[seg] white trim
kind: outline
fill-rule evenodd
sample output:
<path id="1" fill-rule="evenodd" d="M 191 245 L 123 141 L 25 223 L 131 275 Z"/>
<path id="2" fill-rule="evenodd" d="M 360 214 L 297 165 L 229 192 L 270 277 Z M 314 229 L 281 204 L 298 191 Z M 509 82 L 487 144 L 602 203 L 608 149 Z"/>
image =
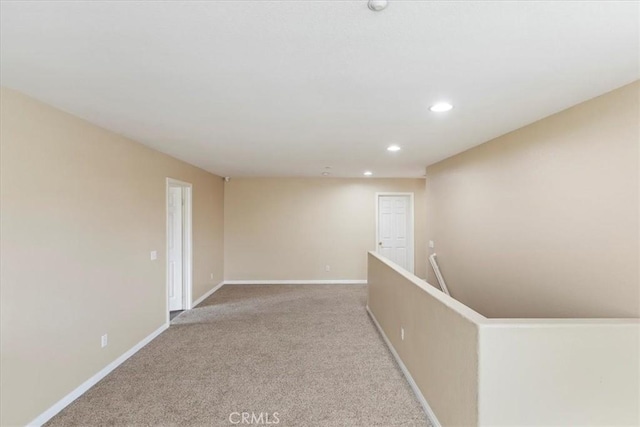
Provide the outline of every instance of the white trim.
<path id="1" fill-rule="evenodd" d="M 415 219 L 414 196 L 414 192 L 375 192 L 375 244 L 375 252 L 378 253 L 379 247 L 379 196 L 408 196 L 409 200 L 411 216 L 409 223 L 409 228 L 408 232 L 410 253 L 408 271 L 413 274 L 414 273 L 415 255 L 414 235 L 415 231 Z"/>
<path id="2" fill-rule="evenodd" d="M 191 307 L 194 308 L 211 295 L 222 287 L 225 283 L 226 282 L 222 281 L 220 283 L 207 292 L 206 293 L 191 304 Z"/>
<path id="3" fill-rule="evenodd" d="M 192 308 L 192 289 L 193 255 L 192 216 L 192 185 L 193 184 L 168 177 L 166 179 L 166 193 L 165 208 L 166 224 L 165 247 L 166 303 L 166 322 L 170 323 L 169 302 L 169 265 L 168 261 L 169 255 L 169 248 L 167 243 L 169 231 L 168 209 L 170 196 L 169 191 L 170 186 L 178 186 L 183 188 L 184 205 L 183 220 L 183 284 L 183 308 L 187 310 Z"/>
<path id="4" fill-rule="evenodd" d="M 169 327 L 169 323 L 166 323 L 146 337 L 104 368 L 83 383 L 29 423 L 28 426 L 41 426 L 48 421 L 93 386 L 119 366 Z"/>
<path id="5" fill-rule="evenodd" d="M 462 303 L 441 291 L 435 286 L 418 277 L 402 268 L 381 255 L 370 250 L 369 256 L 374 258 L 388 267 L 397 274 L 403 277 L 438 301 L 439 302 L 474 324 L 480 325 L 502 319 L 488 319 Z M 372 261 L 369 259 L 369 263 Z"/>
<path id="6" fill-rule="evenodd" d="M 390 351 L 394 357 L 404 375 L 418 400 L 422 406 L 429 420 L 434 427 L 442 427 L 433 411 L 406 367 L 398 354 L 367 304 L 366 309 L 373 322 L 377 328 Z"/>
<path id="7" fill-rule="evenodd" d="M 335 284 L 346 284 L 350 285 L 355 284 L 367 284 L 367 279 L 363 280 L 228 280 L 224 281 L 224 285 L 266 285 L 289 284 L 312 285 Z"/>

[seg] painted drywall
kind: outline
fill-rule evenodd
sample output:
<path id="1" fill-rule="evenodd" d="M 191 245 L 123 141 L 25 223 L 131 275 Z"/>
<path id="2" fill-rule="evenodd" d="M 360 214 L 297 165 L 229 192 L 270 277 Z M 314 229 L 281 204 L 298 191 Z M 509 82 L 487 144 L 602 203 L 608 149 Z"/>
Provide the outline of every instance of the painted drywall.
<path id="1" fill-rule="evenodd" d="M 0 223 L 2 263 L 0 270 L 1 314 L 1 425 L 25 425 L 155 330 L 165 323 L 166 286 L 165 277 L 165 178 L 169 177 L 193 183 L 193 300 L 197 299 L 223 279 L 223 182 L 221 178 L 102 129 L 9 89 L 1 88 L 1 126 L 0 201 L 2 212 Z M 100 337 L 107 332 L 109 345 L 101 350 Z M 150 261 L 151 250 L 158 250 L 158 261 Z"/>
<path id="2" fill-rule="evenodd" d="M 442 426 L 467 426 L 478 425 L 478 326 L 483 317 L 453 299 L 448 297 L 416 277 L 402 272 L 376 254 L 370 253 L 368 257 L 368 307 L 406 367 Z M 401 337 L 401 328 L 404 328 L 404 341 Z"/>
<path id="3" fill-rule="evenodd" d="M 433 240 L 441 271 L 453 296 L 488 317 L 640 317 L 639 238 L 639 147 L 640 143 L 639 108 L 640 82 L 629 85 L 554 115 L 427 168 L 427 240 Z M 428 279 L 436 283 L 431 270 Z"/>
<path id="4" fill-rule="evenodd" d="M 488 319 L 374 253 L 370 253 L 368 263 L 368 308 L 442 426 L 623 426 L 640 425 L 640 319 Z M 400 329 L 404 328 L 404 341 Z"/>
<path id="5" fill-rule="evenodd" d="M 225 186 L 225 280 L 366 280 L 367 251 L 376 249 L 375 232 L 376 192 L 410 192 L 414 194 L 415 216 L 415 273 L 423 278 L 426 272 L 424 179 L 254 178 L 233 178 Z M 331 271 L 325 271 L 328 264 Z"/>
<path id="6" fill-rule="evenodd" d="M 568 320 L 542 320 L 502 321 L 482 326 L 480 333 L 479 357 L 480 361 L 479 426 L 640 426 L 640 323 L 636 320 Z"/>

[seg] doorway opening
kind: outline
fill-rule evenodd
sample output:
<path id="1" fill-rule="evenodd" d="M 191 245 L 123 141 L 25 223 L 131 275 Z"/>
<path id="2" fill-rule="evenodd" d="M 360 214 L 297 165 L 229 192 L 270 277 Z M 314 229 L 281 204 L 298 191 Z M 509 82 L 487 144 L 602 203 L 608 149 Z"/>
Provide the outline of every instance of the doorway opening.
<path id="1" fill-rule="evenodd" d="M 181 311 L 191 309 L 192 299 L 192 184 L 167 177 L 166 184 L 166 264 L 167 301 L 166 314 L 167 323 Z"/>
<path id="2" fill-rule="evenodd" d="M 410 272 L 414 273 L 414 206 L 413 193 L 376 193 L 376 251 L 383 256 Z"/>

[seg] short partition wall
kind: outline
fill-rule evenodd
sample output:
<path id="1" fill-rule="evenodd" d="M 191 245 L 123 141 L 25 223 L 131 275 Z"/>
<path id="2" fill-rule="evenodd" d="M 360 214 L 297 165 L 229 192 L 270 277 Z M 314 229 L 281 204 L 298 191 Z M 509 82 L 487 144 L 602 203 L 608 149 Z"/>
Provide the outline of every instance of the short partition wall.
<path id="1" fill-rule="evenodd" d="M 368 261 L 368 310 L 400 364 L 426 410 L 435 423 L 445 426 L 604 425 L 611 426 L 640 425 L 640 319 L 488 319 L 375 253 L 370 251 Z"/>
<path id="2" fill-rule="evenodd" d="M 637 320 L 607 319 L 541 319 L 505 320 L 495 319 L 480 327 L 479 414 L 479 425 L 597 426 L 640 426 L 640 368 L 639 349 L 640 327 Z"/>

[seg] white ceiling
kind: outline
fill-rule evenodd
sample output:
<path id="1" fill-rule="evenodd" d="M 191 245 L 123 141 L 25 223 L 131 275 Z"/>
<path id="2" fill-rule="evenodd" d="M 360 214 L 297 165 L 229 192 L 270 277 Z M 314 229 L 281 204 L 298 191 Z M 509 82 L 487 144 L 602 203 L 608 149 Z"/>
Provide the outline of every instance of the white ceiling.
<path id="1" fill-rule="evenodd" d="M 377 13 L 368 10 L 366 1 L 87 2 L 1 2 L 1 83 L 219 175 L 235 176 L 317 176 L 329 165 L 334 176 L 360 176 L 366 168 L 384 177 L 422 177 L 425 166 L 639 78 L 639 2 L 577 2 L 391 1 L 387 9 Z M 427 110 L 437 100 L 450 100 L 456 108 L 440 116 Z M 404 148 L 394 155 L 384 149 L 393 142 Z"/>

